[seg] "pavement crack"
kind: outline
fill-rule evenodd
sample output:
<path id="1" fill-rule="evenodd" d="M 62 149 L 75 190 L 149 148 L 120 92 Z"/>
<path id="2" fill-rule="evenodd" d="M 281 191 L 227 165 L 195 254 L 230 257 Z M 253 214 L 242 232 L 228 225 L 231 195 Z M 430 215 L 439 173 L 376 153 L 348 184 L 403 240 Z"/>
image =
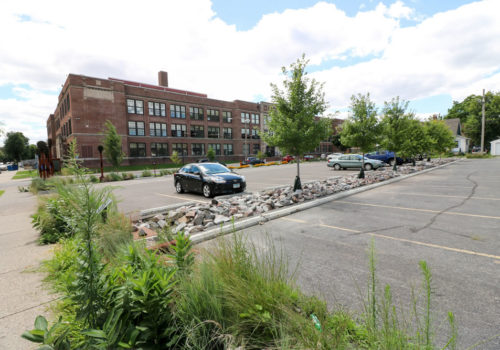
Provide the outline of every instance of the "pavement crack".
<path id="1" fill-rule="evenodd" d="M 466 179 L 473 184 L 471 191 L 468 196 L 464 198 L 461 202 L 455 205 L 453 205 L 440 211 L 432 217 L 430 219 L 428 223 L 420 228 L 414 230 L 413 232 L 416 233 L 428 228 L 433 225 L 438 217 L 444 213 L 456 208 L 457 208 L 465 204 L 471 197 L 475 195 L 476 187 L 477 189 L 478 183 L 470 178 L 472 176 L 478 172 L 476 171 L 473 172 L 467 175 Z"/>

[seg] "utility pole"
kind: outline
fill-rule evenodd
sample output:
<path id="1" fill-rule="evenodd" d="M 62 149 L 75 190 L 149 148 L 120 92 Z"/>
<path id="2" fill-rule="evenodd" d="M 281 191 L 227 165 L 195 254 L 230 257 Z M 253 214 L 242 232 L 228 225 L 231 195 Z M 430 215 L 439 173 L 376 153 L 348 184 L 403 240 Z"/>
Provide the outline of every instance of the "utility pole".
<path id="1" fill-rule="evenodd" d="M 484 154 L 484 144 L 485 126 L 485 89 L 483 89 L 482 102 L 482 119 L 481 138 L 481 153 Z"/>

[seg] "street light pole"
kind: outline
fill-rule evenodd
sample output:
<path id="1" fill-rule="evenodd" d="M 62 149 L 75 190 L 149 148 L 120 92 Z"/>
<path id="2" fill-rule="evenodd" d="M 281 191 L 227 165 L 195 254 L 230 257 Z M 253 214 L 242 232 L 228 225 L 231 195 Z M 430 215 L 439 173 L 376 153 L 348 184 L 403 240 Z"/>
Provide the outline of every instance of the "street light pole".
<path id="1" fill-rule="evenodd" d="M 245 118 L 244 122 L 245 127 L 245 131 L 244 154 L 244 162 L 246 162 L 248 154 L 247 145 L 247 127 L 248 119 Z"/>
<path id="2" fill-rule="evenodd" d="M 485 126 L 485 89 L 483 89 L 482 102 L 482 119 L 481 138 L 481 153 L 484 154 L 484 144 Z"/>

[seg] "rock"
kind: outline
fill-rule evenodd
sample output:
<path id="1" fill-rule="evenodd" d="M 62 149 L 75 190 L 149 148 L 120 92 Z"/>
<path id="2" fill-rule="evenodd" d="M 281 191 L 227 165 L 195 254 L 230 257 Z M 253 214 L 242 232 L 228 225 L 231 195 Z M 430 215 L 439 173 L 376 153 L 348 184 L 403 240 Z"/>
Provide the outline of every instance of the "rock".
<path id="1" fill-rule="evenodd" d="M 147 236 L 147 234 L 143 228 L 141 228 L 138 233 L 138 236 L 142 237 Z"/>
<path id="2" fill-rule="evenodd" d="M 154 222 L 157 222 L 161 220 L 164 220 L 165 218 L 163 214 L 158 214 L 154 216 L 153 219 Z"/>
<path id="3" fill-rule="evenodd" d="M 167 217 L 170 222 L 171 220 L 171 222 L 176 220 L 183 216 L 185 214 L 181 211 L 177 210 L 178 211 L 169 211 L 168 215 Z"/>
<path id="4" fill-rule="evenodd" d="M 141 223 L 140 225 L 139 223 L 138 229 L 144 228 L 144 227 L 149 229 L 150 228 L 150 224 L 148 223 Z"/>
<path id="5" fill-rule="evenodd" d="M 226 216 L 222 215 L 216 215 L 214 221 L 213 221 L 215 225 L 218 225 L 224 222 L 226 222 L 230 220 L 230 218 Z"/>
<path id="6" fill-rule="evenodd" d="M 186 224 L 189 220 L 187 216 L 183 216 L 177 220 L 177 222 L 178 224 L 183 223 L 185 223 Z"/>
<path id="7" fill-rule="evenodd" d="M 204 225 L 205 228 L 208 228 L 216 225 L 213 223 L 215 222 L 211 221 Z"/>
<path id="8" fill-rule="evenodd" d="M 211 204 L 216 206 L 220 203 L 215 199 L 212 199 L 211 202 Z"/>
<path id="9" fill-rule="evenodd" d="M 238 213 L 238 214 L 233 215 L 233 217 L 235 220 L 239 219 L 243 217 L 243 214 Z"/>
<path id="10" fill-rule="evenodd" d="M 248 210 L 244 212 L 243 215 L 244 217 L 248 217 L 253 215 L 253 211 L 252 210 Z"/>
<path id="11" fill-rule="evenodd" d="M 177 233 L 183 230 L 184 230 L 184 229 L 187 225 L 185 223 L 181 223 L 174 228 L 173 233 Z"/>
<path id="12" fill-rule="evenodd" d="M 164 220 L 159 220 L 157 223 L 160 228 L 164 228 L 167 224 L 168 223 Z"/>
<path id="13" fill-rule="evenodd" d="M 196 215 L 196 210 L 191 210 L 187 212 L 185 216 L 189 219 L 193 219 Z"/>
<path id="14" fill-rule="evenodd" d="M 231 216 L 237 213 L 238 212 L 238 208 L 236 207 L 232 207 L 229 211 L 229 215 L 231 215 Z"/>
<path id="15" fill-rule="evenodd" d="M 205 215 L 203 211 L 199 211 L 195 217 L 194 216 L 193 224 L 196 225 L 200 225 L 202 224 L 205 217 Z"/>

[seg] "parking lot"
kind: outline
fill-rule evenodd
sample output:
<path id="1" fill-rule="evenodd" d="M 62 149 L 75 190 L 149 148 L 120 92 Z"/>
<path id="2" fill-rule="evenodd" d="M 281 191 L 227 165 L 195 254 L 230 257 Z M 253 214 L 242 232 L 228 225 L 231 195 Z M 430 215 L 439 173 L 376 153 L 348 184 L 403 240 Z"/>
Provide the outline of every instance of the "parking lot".
<path id="1" fill-rule="evenodd" d="M 488 160 L 465 160 L 431 172 L 335 201 L 245 230 L 254 240 L 269 235 L 277 244 L 285 249 L 292 265 L 299 263 L 301 267 L 297 271 L 298 283 L 308 292 L 322 296 L 331 305 L 344 305 L 350 310 L 362 311 L 362 300 L 366 295 L 368 279 L 368 250 L 372 239 L 375 245 L 377 264 L 377 275 L 380 289 L 389 282 L 395 297 L 395 305 L 402 306 L 408 316 L 412 289 L 420 290 L 422 283 L 419 261 L 424 260 L 429 264 L 432 274 L 433 329 L 436 334 L 437 345 L 443 347 L 446 341 L 444 335 L 448 332 L 447 311 L 454 311 L 458 329 L 460 350 L 479 343 L 475 349 L 500 349 L 500 158 Z"/>
<path id="2" fill-rule="evenodd" d="M 131 181 L 124 181 L 105 184 L 110 185 L 115 187 L 114 193 L 119 201 L 118 207 L 122 212 L 129 213 L 145 209 L 192 201 L 199 202 L 209 202 L 209 200 L 198 194 L 187 193 L 179 194 L 175 191 L 172 175 L 155 178 L 144 178 Z M 288 164 L 284 165 L 278 165 L 237 169 L 234 171 L 246 177 L 247 187 L 246 192 L 252 192 L 259 191 L 267 188 L 285 185 L 293 185 L 296 174 L 296 164 Z M 359 172 L 354 170 L 335 171 L 327 167 L 325 161 L 320 162 L 306 162 L 300 164 L 301 178 L 302 182 L 325 179 L 329 177 L 357 173 Z"/>

